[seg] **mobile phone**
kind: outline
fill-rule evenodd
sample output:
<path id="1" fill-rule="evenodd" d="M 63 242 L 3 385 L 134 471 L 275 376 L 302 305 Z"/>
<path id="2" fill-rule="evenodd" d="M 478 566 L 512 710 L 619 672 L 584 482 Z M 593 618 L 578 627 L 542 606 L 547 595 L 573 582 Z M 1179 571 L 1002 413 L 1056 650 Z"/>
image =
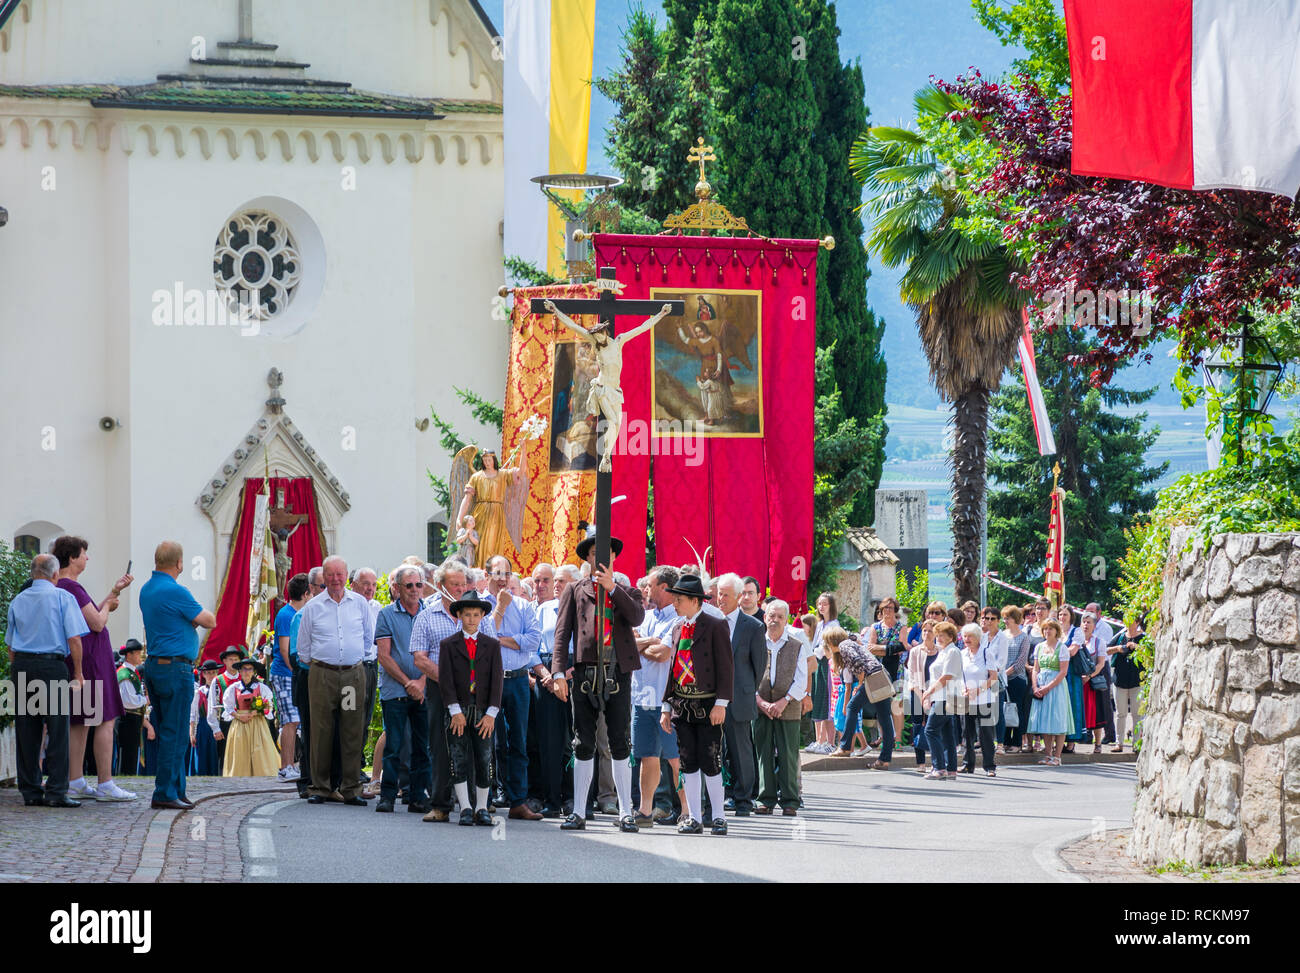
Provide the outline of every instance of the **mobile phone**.
<path id="1" fill-rule="evenodd" d="M 125 573 L 129 576 L 131 573 L 132 560 L 129 558 L 127 568 Z"/>

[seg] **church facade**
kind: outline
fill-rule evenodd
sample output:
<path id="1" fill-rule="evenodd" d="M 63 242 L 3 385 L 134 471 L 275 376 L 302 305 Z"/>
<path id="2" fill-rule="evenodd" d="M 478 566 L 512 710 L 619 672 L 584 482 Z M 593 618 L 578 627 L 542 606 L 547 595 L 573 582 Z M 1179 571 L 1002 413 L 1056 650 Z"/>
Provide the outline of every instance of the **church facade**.
<path id="1" fill-rule="evenodd" d="M 481 432 L 453 394 L 453 385 L 501 399 L 509 340 L 495 290 L 502 281 L 503 158 L 500 39 L 474 0 L 395 0 L 366 4 L 337 0 L 205 0 L 0 0 L 0 203 L 9 217 L 0 230 L 0 440 L 0 537 L 18 547 L 44 550 L 59 533 L 77 533 L 91 542 L 86 587 L 98 598 L 132 561 L 139 591 L 160 539 L 180 540 L 189 565 L 182 579 L 206 607 L 217 605 L 244 477 L 312 477 L 325 546 L 357 566 L 391 567 L 407 554 L 429 555 L 430 525 L 446 522 L 426 478 L 450 463 L 427 419 L 431 405 L 461 428 Z M 134 596 L 128 623 L 114 622 L 114 641 L 143 636 Z"/>

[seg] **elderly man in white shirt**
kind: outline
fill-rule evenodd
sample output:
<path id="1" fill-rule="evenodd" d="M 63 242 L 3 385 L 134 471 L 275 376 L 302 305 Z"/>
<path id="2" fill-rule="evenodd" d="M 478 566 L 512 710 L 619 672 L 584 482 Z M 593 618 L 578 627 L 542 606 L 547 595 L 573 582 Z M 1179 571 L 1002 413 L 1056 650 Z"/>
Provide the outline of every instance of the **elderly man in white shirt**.
<path id="1" fill-rule="evenodd" d="M 808 690 L 808 661 L 815 656 L 810 642 L 793 637 L 787 627 L 789 612 L 788 604 L 780 599 L 774 599 L 767 604 L 765 645 L 767 656 L 762 676 L 756 688 L 755 697 L 759 712 L 753 724 L 755 748 L 759 766 L 759 786 L 757 814 L 771 814 L 779 802 L 784 816 L 797 816 L 800 799 L 799 768 L 800 764 L 799 741 L 801 703 Z"/>
<path id="2" fill-rule="evenodd" d="M 368 715 L 364 710 L 366 683 L 363 661 L 374 642 L 374 627 L 368 598 L 346 587 L 347 567 L 343 557 L 329 556 L 323 564 L 325 590 L 302 607 L 298 638 L 299 661 L 309 666 L 309 679 L 312 734 L 310 749 L 312 780 L 308 802 L 321 805 L 328 799 L 356 806 L 367 806 L 361 791 L 361 769 Z M 333 748 L 333 723 L 339 721 L 342 779 L 339 792 L 332 793 L 328 786 Z"/>

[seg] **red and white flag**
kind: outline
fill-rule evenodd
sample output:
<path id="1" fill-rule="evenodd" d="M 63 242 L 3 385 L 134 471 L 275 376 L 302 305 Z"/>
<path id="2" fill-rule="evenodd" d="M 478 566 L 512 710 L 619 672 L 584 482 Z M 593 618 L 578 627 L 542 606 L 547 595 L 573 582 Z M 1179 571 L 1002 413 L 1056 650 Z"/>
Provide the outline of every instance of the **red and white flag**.
<path id="1" fill-rule="evenodd" d="M 1033 423 L 1040 455 L 1056 454 L 1057 449 L 1052 430 L 1048 420 L 1045 402 L 1037 374 L 1035 355 L 1029 323 L 1028 307 L 1022 310 L 1023 331 L 1019 341 L 1019 354 Z"/>
<path id="2" fill-rule="evenodd" d="M 1296 196 L 1300 181 L 1300 0 L 1064 0 L 1073 96 L 1073 173 L 1136 180 L 1187 189 L 1243 188 Z"/>

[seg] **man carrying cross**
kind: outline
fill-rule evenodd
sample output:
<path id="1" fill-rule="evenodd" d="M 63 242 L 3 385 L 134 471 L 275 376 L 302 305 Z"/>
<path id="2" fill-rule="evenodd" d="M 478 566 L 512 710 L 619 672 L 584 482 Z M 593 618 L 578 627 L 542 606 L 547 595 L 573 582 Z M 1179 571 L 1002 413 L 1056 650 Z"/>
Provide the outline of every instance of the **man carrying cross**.
<path id="1" fill-rule="evenodd" d="M 598 714 L 604 710 L 619 807 L 619 829 L 632 834 L 637 831 L 631 803 L 631 768 L 629 762 L 631 727 L 631 673 L 641 667 L 634 628 L 643 622 L 645 611 L 639 594 L 635 589 L 615 582 L 611 565 L 596 563 L 594 536 L 579 543 L 575 553 L 592 567 L 592 577 L 567 584 L 557 606 L 552 659 L 553 691 L 562 702 L 569 698 L 565 672 L 572 665 L 574 672 L 573 710 L 575 735 L 574 810 L 561 825 L 563 830 L 585 829 L 585 811 L 594 768 Z M 599 691 L 596 669 L 610 656 L 614 663 L 603 693 Z M 619 538 L 610 538 L 611 552 L 616 556 L 624 546 Z M 571 635 L 575 646 L 574 659 L 568 658 Z M 603 619 L 598 626 L 597 611 Z"/>

